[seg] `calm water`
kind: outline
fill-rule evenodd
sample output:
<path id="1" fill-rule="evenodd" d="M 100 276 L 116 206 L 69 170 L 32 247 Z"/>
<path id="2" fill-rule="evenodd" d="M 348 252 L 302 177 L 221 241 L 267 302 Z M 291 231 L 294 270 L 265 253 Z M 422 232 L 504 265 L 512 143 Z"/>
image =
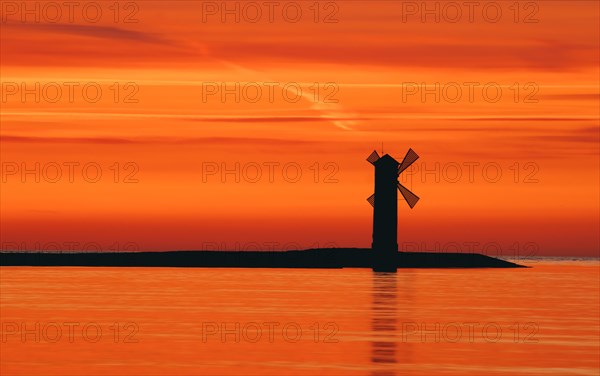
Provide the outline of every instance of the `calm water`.
<path id="1" fill-rule="evenodd" d="M 189 269 L 111 268 L 0 268 L 2 338 L 0 356 L 0 374 L 85 374 L 152 375 L 164 374 L 307 375 L 405 375 L 556 374 L 599 375 L 600 359 L 600 270 L 598 262 L 543 261 L 531 264 L 532 269 L 430 270 L 401 270 L 396 274 L 375 274 L 368 270 Z"/>

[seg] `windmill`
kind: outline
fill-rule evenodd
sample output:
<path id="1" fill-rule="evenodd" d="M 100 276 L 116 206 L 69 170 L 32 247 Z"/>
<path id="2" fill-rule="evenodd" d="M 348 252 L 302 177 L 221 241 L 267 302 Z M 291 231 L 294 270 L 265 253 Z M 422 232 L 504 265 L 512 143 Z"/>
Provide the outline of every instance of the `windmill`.
<path id="1" fill-rule="evenodd" d="M 398 251 L 397 234 L 397 210 L 398 190 L 412 209 L 420 198 L 398 182 L 398 176 L 420 157 L 413 150 L 409 149 L 401 164 L 389 155 L 385 153 L 381 158 L 375 150 L 366 160 L 375 166 L 375 193 L 366 200 L 374 207 L 373 234 L 372 250 L 374 251 L 374 269 L 384 271 L 396 271 L 396 256 Z"/>

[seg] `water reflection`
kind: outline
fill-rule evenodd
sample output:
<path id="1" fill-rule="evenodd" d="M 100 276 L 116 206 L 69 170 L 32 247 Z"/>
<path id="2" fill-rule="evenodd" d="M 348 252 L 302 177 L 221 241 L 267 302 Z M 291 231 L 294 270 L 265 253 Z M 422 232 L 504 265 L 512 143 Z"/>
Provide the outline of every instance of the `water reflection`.
<path id="1" fill-rule="evenodd" d="M 371 363 L 375 366 L 371 374 L 374 376 L 391 376 L 396 374 L 395 370 L 397 361 L 397 308 L 397 273 L 376 273 L 373 273 L 372 313 L 371 326 L 373 337 L 371 345 Z"/>

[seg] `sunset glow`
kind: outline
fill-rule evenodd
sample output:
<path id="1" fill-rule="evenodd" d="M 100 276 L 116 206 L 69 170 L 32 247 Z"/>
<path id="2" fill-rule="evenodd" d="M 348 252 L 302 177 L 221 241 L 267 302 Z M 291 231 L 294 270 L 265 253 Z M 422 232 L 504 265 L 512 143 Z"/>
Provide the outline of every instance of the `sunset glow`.
<path id="1" fill-rule="evenodd" d="M 104 250 L 249 249 L 371 246 L 372 211 L 366 200 L 373 191 L 373 167 L 364 159 L 376 148 L 401 159 L 410 146 L 422 157 L 400 180 L 422 198 L 414 210 L 399 202 L 399 250 L 469 251 L 508 255 L 598 256 L 599 242 L 600 183 L 599 178 L 599 4 L 594 1 L 538 1 L 534 7 L 497 1 L 503 14 L 496 20 L 493 9 L 461 9 L 462 17 L 443 7 L 428 16 L 417 2 L 368 1 L 296 2 L 299 8 L 266 7 L 259 1 L 256 9 L 232 1 L 229 14 L 220 2 L 142 1 L 126 3 L 99 2 L 102 15 L 92 23 L 93 9 L 74 8 L 71 21 L 66 7 L 55 24 L 56 10 L 42 2 L 28 14 L 18 2 L 2 2 L 1 63 L 1 233 L 3 249 L 100 248 Z"/>

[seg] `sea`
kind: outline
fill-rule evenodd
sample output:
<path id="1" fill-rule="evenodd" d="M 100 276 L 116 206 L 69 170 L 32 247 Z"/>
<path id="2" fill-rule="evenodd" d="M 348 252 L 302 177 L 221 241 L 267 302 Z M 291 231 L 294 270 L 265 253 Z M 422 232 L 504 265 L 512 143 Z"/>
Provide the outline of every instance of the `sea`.
<path id="1" fill-rule="evenodd" d="M 516 261 L 529 267 L 514 269 L 399 269 L 397 273 L 376 273 L 367 269 L 277 269 L 62 267 L 0 267 L 0 375 L 386 375 L 600 375 L 600 263 L 598 259 L 556 258 L 534 258 Z"/>

